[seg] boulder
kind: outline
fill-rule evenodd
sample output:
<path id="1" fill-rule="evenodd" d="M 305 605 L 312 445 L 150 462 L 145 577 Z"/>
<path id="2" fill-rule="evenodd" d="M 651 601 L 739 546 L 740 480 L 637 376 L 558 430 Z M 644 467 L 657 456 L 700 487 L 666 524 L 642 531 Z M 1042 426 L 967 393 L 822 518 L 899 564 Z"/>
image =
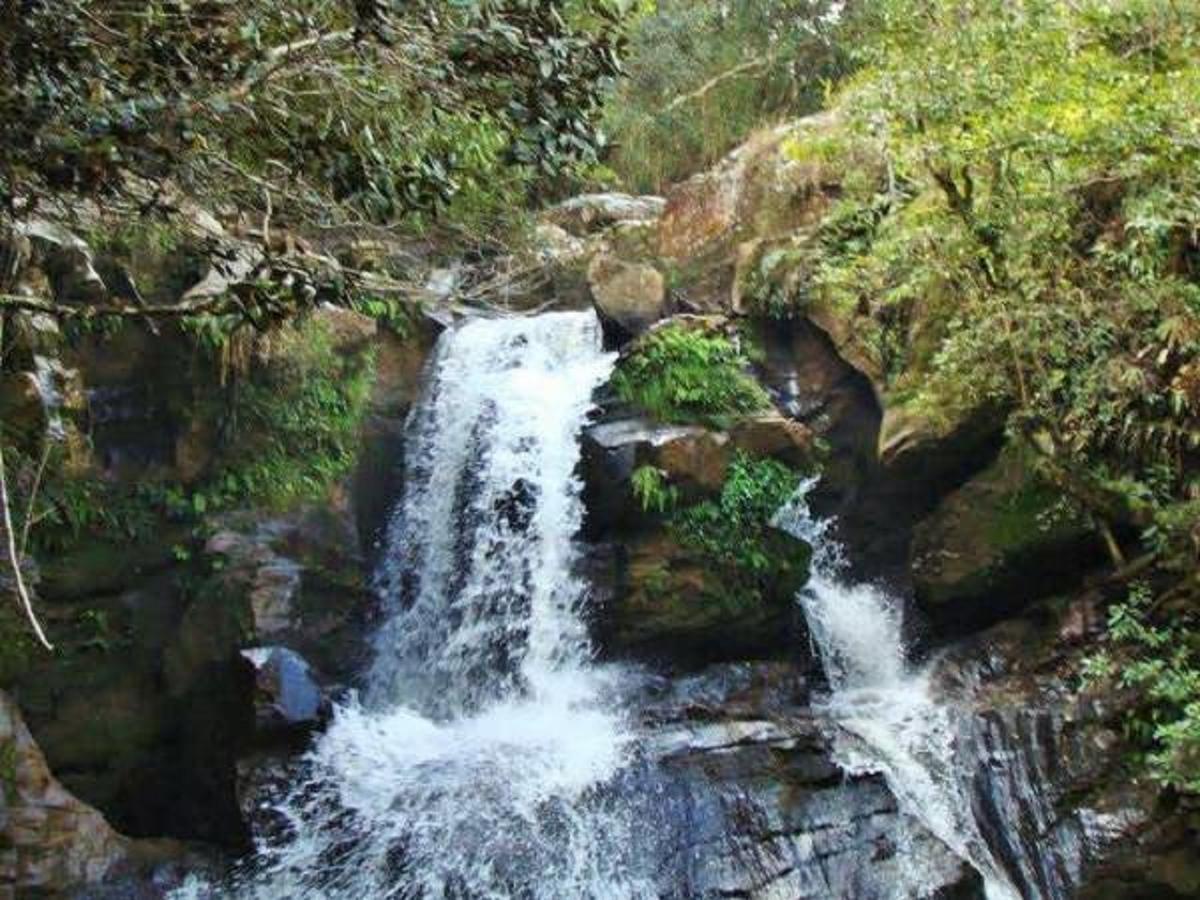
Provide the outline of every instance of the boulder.
<path id="1" fill-rule="evenodd" d="M 807 580 L 808 546 L 782 531 L 772 531 L 763 548 L 778 565 L 770 582 L 758 585 L 759 597 L 748 597 L 740 584 L 701 553 L 680 544 L 669 532 L 658 530 L 625 537 L 618 552 L 606 555 L 609 571 L 596 573 L 607 590 L 592 623 L 599 646 L 608 657 L 637 659 L 686 669 L 721 661 L 783 657 L 808 660 L 803 619 L 794 598 Z"/>
<path id="2" fill-rule="evenodd" d="M 623 345 L 649 328 L 667 314 L 668 308 L 664 276 L 650 265 L 624 262 L 606 253 L 594 257 L 588 267 L 587 276 L 593 304 L 601 321 L 606 346 L 615 348 Z"/>
<path id="3" fill-rule="evenodd" d="M 108 297 L 108 291 L 101 277 L 94 267 L 93 255 L 87 243 L 62 226 L 45 220 L 34 219 L 17 225 L 16 229 L 27 238 L 32 249 L 32 260 L 45 272 L 56 300 L 61 303 L 74 304 L 100 303 Z"/>
<path id="4" fill-rule="evenodd" d="M 663 198 L 654 196 L 636 196 L 620 193 L 600 193 L 583 195 L 572 198 L 543 212 L 541 217 L 543 221 L 561 228 L 568 233 L 577 237 L 583 237 L 621 222 L 649 222 L 658 219 L 665 209 L 666 202 Z"/>
<path id="5" fill-rule="evenodd" d="M 867 172 L 880 166 L 867 149 L 849 141 L 836 114 L 824 113 L 758 132 L 715 167 L 674 187 L 668 194 L 665 211 L 659 225 L 659 255 L 672 266 L 674 278 L 689 307 L 702 311 L 717 311 L 730 306 L 739 244 L 750 241 L 772 241 L 817 224 L 830 207 L 849 171 Z"/>
<path id="6" fill-rule="evenodd" d="M 729 440 L 732 446 L 752 457 L 776 459 L 796 469 L 807 471 L 813 470 L 816 451 L 814 433 L 809 427 L 777 412 L 771 412 L 743 417 L 731 425 L 729 432 Z"/>
<path id="7" fill-rule="evenodd" d="M 329 710 L 329 703 L 308 662 L 300 655 L 285 647 L 258 647 L 241 651 L 241 655 L 253 667 L 255 684 L 255 723 L 261 739 L 292 733 L 304 734 L 321 724 Z"/>
<path id="8" fill-rule="evenodd" d="M 932 514 L 916 524 L 912 546 L 912 577 L 917 603 L 941 634 L 981 630 L 1035 601 L 1078 583 L 1086 573 L 1104 560 L 1103 545 L 1086 521 L 1063 504 L 1059 492 L 1036 482 L 1023 455 L 1008 447 L 993 464 L 942 500 Z"/>
<path id="9" fill-rule="evenodd" d="M 25 724 L 15 702 L 5 692 L 0 693 L 0 802 L 0 895 L 25 896 L 38 892 L 63 892 L 102 880 L 127 859 L 131 843 L 112 829 L 101 814 L 72 795 L 52 776 L 44 757 Z"/>

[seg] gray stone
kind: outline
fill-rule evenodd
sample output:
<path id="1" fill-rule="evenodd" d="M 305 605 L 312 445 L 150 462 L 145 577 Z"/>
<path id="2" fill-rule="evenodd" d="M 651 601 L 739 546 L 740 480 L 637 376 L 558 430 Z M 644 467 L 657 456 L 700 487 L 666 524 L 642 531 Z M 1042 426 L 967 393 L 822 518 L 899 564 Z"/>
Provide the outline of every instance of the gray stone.
<path id="1" fill-rule="evenodd" d="M 558 226 L 576 237 L 582 237 L 620 222 L 642 222 L 655 220 L 661 216 L 666 206 L 665 198 L 653 196 L 636 196 L 620 193 L 599 193 L 574 197 L 544 212 L 542 216 L 544 221 Z"/>

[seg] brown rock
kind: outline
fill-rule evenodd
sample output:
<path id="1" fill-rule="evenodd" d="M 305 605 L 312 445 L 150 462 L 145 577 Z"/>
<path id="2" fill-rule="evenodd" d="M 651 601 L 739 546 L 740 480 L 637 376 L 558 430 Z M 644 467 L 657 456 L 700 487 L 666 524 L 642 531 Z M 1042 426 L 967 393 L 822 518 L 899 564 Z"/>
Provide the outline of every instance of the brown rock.
<path id="1" fill-rule="evenodd" d="M 813 462 L 814 436 L 811 430 L 801 423 L 775 412 L 742 418 L 732 426 L 729 436 L 733 446 L 752 456 L 760 458 L 774 458 L 800 469 L 810 468 Z"/>
<path id="2" fill-rule="evenodd" d="M 67 792 L 50 773 L 44 757 L 29 732 L 14 701 L 0 691 L 0 758 L 3 764 L 3 789 L 0 793 L 0 829 L 6 850 L 0 862 L 0 892 L 7 888 L 19 896 L 31 891 L 64 891 L 101 880 L 128 857 L 132 844 L 109 826 L 102 815 Z"/>
<path id="3" fill-rule="evenodd" d="M 603 325 L 606 341 L 609 346 L 619 346 L 646 330 L 667 314 L 665 281 L 661 273 L 649 265 L 627 263 L 607 254 L 601 254 L 594 258 L 588 268 L 588 280 L 594 305 Z"/>

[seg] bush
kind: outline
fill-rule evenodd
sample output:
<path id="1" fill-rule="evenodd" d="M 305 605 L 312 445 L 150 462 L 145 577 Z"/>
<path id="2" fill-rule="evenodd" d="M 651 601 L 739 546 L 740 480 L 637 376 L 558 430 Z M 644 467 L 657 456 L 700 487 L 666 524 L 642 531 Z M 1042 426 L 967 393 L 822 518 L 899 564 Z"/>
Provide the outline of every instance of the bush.
<path id="1" fill-rule="evenodd" d="M 783 582 L 791 581 L 808 560 L 794 556 L 795 542 L 771 526 L 771 521 L 780 508 L 792 498 L 800 484 L 800 474 L 775 460 L 754 460 L 740 452 L 733 459 L 719 497 L 678 511 L 669 520 L 669 528 L 684 546 L 696 551 L 723 571 L 739 602 L 761 602 L 766 582 L 777 580 Z"/>
<path id="2" fill-rule="evenodd" d="M 611 382 L 621 399 L 636 406 L 659 421 L 681 423 L 697 422 L 719 425 L 732 416 L 769 409 L 770 402 L 766 392 L 746 373 L 747 361 L 737 346 L 726 337 L 677 324 L 670 324 L 649 333 L 619 365 Z"/>

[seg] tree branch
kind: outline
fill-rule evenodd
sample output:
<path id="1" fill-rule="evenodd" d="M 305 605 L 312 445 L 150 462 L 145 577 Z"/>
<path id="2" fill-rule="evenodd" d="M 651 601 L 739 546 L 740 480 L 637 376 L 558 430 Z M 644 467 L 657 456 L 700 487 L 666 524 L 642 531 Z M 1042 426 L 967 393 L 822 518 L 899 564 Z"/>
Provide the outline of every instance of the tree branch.
<path id="1" fill-rule="evenodd" d="M 677 97 L 664 108 L 664 112 L 672 112 L 681 106 L 701 98 L 724 82 L 758 69 L 768 67 L 774 60 L 774 55 L 748 61 L 733 67 L 711 78 L 695 90 Z"/>
<path id="2" fill-rule="evenodd" d="M 53 651 L 54 647 L 48 640 L 36 615 L 24 580 L 20 557 L 17 550 L 11 513 L 4 456 L 2 435 L 0 435 L 0 525 L 4 532 L 6 554 L 13 574 L 15 590 L 24 612 L 38 640 L 45 649 Z M 0 316 L 0 348 L 3 342 L 4 319 Z"/>

